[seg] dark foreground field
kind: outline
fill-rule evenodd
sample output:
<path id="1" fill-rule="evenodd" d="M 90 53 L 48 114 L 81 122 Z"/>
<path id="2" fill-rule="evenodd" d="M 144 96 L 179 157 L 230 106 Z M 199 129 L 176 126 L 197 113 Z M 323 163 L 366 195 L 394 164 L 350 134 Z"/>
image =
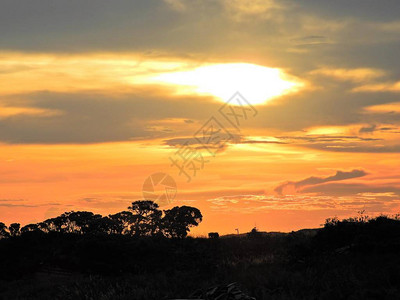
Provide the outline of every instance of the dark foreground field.
<path id="1" fill-rule="evenodd" d="M 27 232 L 18 236 L 0 240 L 0 299 L 173 299 L 177 298 L 202 299 L 280 299 L 400 299 L 400 220 L 383 217 L 370 220 L 349 220 L 343 221 L 331 220 L 321 230 L 304 230 L 287 234 L 269 234 L 254 232 L 248 235 L 225 237 L 217 239 L 191 238 L 182 239 L 133 237 L 120 235 L 78 234 Z M 231 283 L 237 283 L 227 287 Z"/>

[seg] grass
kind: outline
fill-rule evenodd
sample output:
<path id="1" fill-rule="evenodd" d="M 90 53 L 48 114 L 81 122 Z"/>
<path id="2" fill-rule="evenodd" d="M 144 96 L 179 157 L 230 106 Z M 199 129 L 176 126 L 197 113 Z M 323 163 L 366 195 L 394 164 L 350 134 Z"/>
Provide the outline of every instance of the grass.
<path id="1" fill-rule="evenodd" d="M 221 293 L 228 290 L 228 284 L 232 283 L 243 292 L 241 298 L 229 298 L 227 291 L 223 299 L 246 299 L 244 294 L 258 299 L 398 299 L 400 294 L 400 221 L 394 218 L 380 217 L 374 219 L 330 221 L 320 230 L 294 232 L 286 235 L 271 235 L 265 234 L 237 236 L 217 239 L 189 238 L 181 240 L 149 238 L 135 238 L 123 236 L 60 234 L 25 235 L 0 241 L 0 299 L 135 299 L 140 300 L 185 299 L 194 294 L 216 300 L 210 293 L 210 288 L 215 287 Z"/>

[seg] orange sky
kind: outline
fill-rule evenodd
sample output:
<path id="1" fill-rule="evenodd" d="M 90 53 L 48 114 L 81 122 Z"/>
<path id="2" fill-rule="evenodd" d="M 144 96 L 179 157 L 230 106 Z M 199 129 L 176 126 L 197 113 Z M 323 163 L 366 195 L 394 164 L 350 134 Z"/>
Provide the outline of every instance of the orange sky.
<path id="1" fill-rule="evenodd" d="M 112 213 L 126 209 L 130 201 L 142 198 L 141 191 L 144 179 L 154 172 L 167 172 L 177 180 L 178 192 L 175 201 L 169 206 L 161 207 L 165 209 L 175 205 L 191 205 L 200 208 L 204 216 L 204 223 L 193 233 L 202 234 L 216 229 L 224 233 L 232 233 L 236 227 L 243 231 L 249 230 L 256 224 L 258 228 L 270 231 L 282 230 L 286 231 L 306 227 L 316 227 L 326 218 L 334 215 L 343 216 L 354 215 L 358 210 L 365 209 L 372 214 L 397 212 L 399 207 L 398 198 L 390 188 L 381 190 L 381 186 L 397 185 L 399 176 L 397 171 L 399 166 L 397 154 L 375 154 L 373 161 L 368 153 L 348 156 L 348 153 L 334 153 L 291 146 L 271 144 L 231 145 L 228 149 L 212 158 L 189 184 L 184 176 L 179 176 L 177 168 L 171 167 L 168 159 L 176 150 L 161 145 L 161 140 L 149 143 L 138 142 L 80 145 L 45 146 L 41 145 L 3 145 L 1 154 L 3 183 L 1 183 L 3 195 L 8 197 L 2 200 L 1 219 L 7 222 L 36 222 L 70 210 L 88 210 L 103 214 Z M 319 193 L 301 193 L 289 187 L 288 194 L 279 195 L 274 189 L 289 178 L 293 181 L 301 180 L 312 174 L 327 178 L 336 172 L 338 161 L 342 170 L 364 169 L 369 175 L 346 180 L 346 184 L 359 184 L 367 187 L 356 188 L 353 194 L 326 196 Z M 334 188 L 326 194 L 336 192 Z"/>
<path id="2" fill-rule="evenodd" d="M 175 205 L 190 205 L 200 208 L 204 217 L 203 223 L 192 232 L 199 235 L 212 231 L 234 233 L 237 227 L 242 233 L 255 227 L 267 231 L 285 231 L 320 226 L 327 217 L 349 217 L 362 210 L 371 215 L 399 213 L 400 195 L 400 141 L 399 23 L 397 3 L 387 7 L 366 6 L 361 0 L 350 3 L 342 1 L 274 1 L 270 0 L 212 1 L 149 0 L 141 3 L 127 1 L 57 4 L 51 12 L 44 3 L 26 4 L 11 3 L 0 14 L 0 193 L 0 222 L 37 222 L 71 210 L 88 210 L 106 215 L 126 209 L 132 201 L 142 199 L 142 185 L 148 176 L 157 172 L 169 173 L 177 183 L 177 196 L 164 210 Z M 212 116 L 232 135 L 215 157 L 209 155 L 203 145 L 196 139 Z M 209 160 L 189 182 L 169 160 L 186 144 Z M 248 101 L 241 106 L 229 104 L 235 111 L 246 107 L 248 115 L 239 117 L 241 124 L 232 124 L 218 111 L 238 91 Z"/>

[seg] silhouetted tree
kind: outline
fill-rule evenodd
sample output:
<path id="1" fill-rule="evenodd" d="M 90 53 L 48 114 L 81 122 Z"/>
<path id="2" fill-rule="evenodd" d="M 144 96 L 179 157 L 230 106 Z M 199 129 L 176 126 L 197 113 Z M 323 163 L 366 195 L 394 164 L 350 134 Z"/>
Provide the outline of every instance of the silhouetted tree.
<path id="1" fill-rule="evenodd" d="M 48 233 L 52 232 L 65 233 L 92 234 L 127 234 L 135 236 L 154 236 L 159 235 L 168 237 L 181 238 L 186 237 L 191 227 L 196 226 L 202 221 L 202 216 L 200 212 L 197 208 L 187 206 L 177 207 L 164 211 L 164 218 L 162 211 L 158 209 L 158 204 L 151 201 L 143 200 L 134 202 L 128 207 L 129 211 L 124 211 L 104 217 L 99 214 L 95 214 L 87 211 L 74 211 L 66 212 L 57 217 L 48 219 L 42 222 L 35 224 L 28 224 L 21 228 L 19 223 L 13 223 L 8 227 L 0 222 L 0 238 L 12 236 L 16 236 L 22 233 L 31 232 L 41 232 Z"/>
<path id="2" fill-rule="evenodd" d="M 131 229 L 130 228 L 133 222 L 133 216 L 132 212 L 128 211 L 124 211 L 111 215 L 109 215 L 109 219 L 113 221 L 114 223 L 112 230 L 112 233 L 119 234 L 123 234 L 130 233 Z"/>
<path id="3" fill-rule="evenodd" d="M 119 226 L 118 222 L 108 217 L 102 217 L 100 218 L 94 218 L 90 221 L 89 225 L 86 230 L 86 233 L 96 233 L 109 234 L 115 234 Z"/>
<path id="4" fill-rule="evenodd" d="M 144 200 L 142 201 L 137 201 L 133 202 L 131 206 L 127 207 L 132 213 L 132 224 L 130 228 L 132 234 L 136 236 L 155 235 L 160 229 L 160 225 L 162 213 L 158 208 L 158 204 L 152 201 Z"/>
<path id="5" fill-rule="evenodd" d="M 40 231 L 39 225 L 37 224 L 28 224 L 21 228 L 21 233 L 31 232 L 36 231 Z"/>
<path id="6" fill-rule="evenodd" d="M 10 223 L 9 229 L 8 227 L 10 234 L 10 236 L 14 237 L 20 234 L 20 224 L 18 223 L 12 223 L 11 225 Z"/>
<path id="7" fill-rule="evenodd" d="M 4 223 L 0 222 L 0 239 L 2 238 L 9 237 L 9 234 L 8 229 L 6 225 Z"/>
<path id="8" fill-rule="evenodd" d="M 83 211 L 73 211 L 67 212 L 60 216 L 64 219 L 65 227 L 65 231 L 72 233 L 78 233 L 85 234 L 95 230 L 96 222 L 97 220 L 102 218 L 102 216 L 98 214 L 95 214 L 91 212 Z"/>
<path id="9" fill-rule="evenodd" d="M 54 231 L 55 232 L 63 232 L 63 230 L 65 227 L 65 223 L 66 221 L 64 217 L 63 216 L 59 216 L 57 217 L 48 219 L 38 224 L 39 228 L 46 233 Z"/>
<path id="10" fill-rule="evenodd" d="M 179 238 L 185 238 L 190 230 L 191 227 L 198 226 L 202 220 L 202 216 L 201 212 L 196 208 L 187 206 L 183 206 L 179 207 L 177 206 L 169 210 L 164 211 L 165 214 L 162 220 L 163 230 L 164 234 L 168 237 Z"/>

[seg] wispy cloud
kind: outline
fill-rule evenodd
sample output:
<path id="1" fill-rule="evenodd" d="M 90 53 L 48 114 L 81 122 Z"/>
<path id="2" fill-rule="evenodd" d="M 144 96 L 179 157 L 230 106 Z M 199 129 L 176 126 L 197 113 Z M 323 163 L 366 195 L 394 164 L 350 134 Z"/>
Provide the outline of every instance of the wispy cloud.
<path id="1" fill-rule="evenodd" d="M 400 81 L 396 82 L 392 82 L 376 83 L 368 84 L 360 86 L 353 88 L 353 90 L 351 91 L 358 92 L 400 92 Z"/>
<path id="2" fill-rule="evenodd" d="M 223 213 L 228 213 L 253 214 L 255 213 L 288 210 L 293 211 L 339 211 L 343 213 L 349 213 L 353 214 L 359 210 L 364 209 L 371 213 L 391 212 L 400 205 L 400 200 L 399 196 L 388 193 L 371 193 L 365 194 L 361 193 L 351 197 L 341 196 L 319 195 L 303 195 L 299 194 L 295 195 L 251 195 L 229 196 L 214 198 L 208 200 L 213 211 Z"/>
<path id="3" fill-rule="evenodd" d="M 313 186 L 329 182 L 346 180 L 365 176 L 368 174 L 364 171 L 355 169 L 351 171 L 337 171 L 335 175 L 326 177 L 314 177 L 314 176 L 298 181 L 290 181 L 282 184 L 276 187 L 274 191 L 281 195 L 284 193 L 285 189 L 292 187 L 297 191 L 298 191 L 305 187 L 309 186 Z"/>
<path id="4" fill-rule="evenodd" d="M 312 75 L 320 75 L 335 78 L 333 79 L 341 80 L 357 82 L 361 82 L 368 81 L 384 76 L 385 72 L 383 70 L 368 68 L 345 69 L 341 68 L 340 69 L 336 68 L 330 68 L 324 67 L 326 68 L 321 68 L 314 70 L 309 73 Z"/>

